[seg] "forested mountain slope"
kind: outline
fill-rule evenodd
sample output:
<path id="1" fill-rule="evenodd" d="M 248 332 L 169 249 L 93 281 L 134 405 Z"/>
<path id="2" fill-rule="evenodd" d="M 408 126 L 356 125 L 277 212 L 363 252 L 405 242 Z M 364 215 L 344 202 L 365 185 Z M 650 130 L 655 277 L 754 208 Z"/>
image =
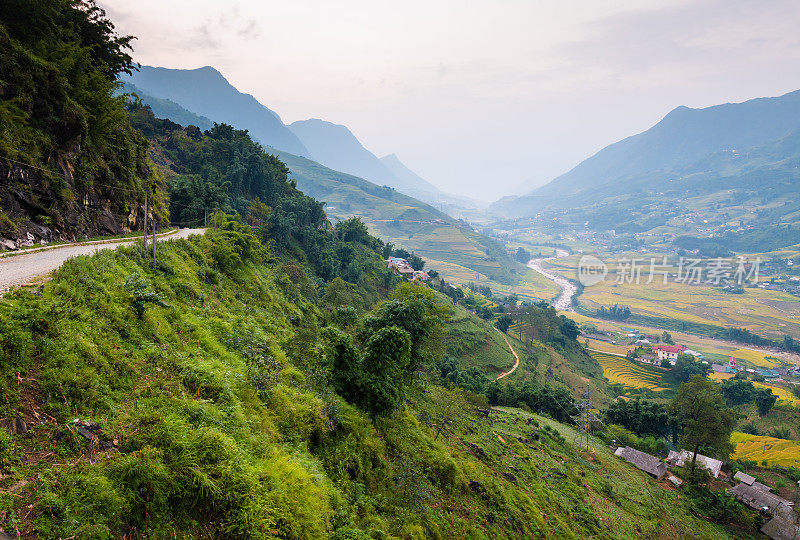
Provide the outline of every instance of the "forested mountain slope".
<path id="1" fill-rule="evenodd" d="M 131 127 L 122 99 L 116 96 L 117 77 L 132 70 L 134 65 L 129 54 L 131 38 L 116 36 L 113 25 L 93 3 L 9 1 L 4 2 L 0 18 L 0 178 L 0 236 L 5 248 L 42 241 L 64 240 L 141 228 L 144 215 L 144 190 L 150 191 L 150 209 L 162 224 L 166 219 L 164 182 L 148 165 L 146 139 Z"/>
<path id="2" fill-rule="evenodd" d="M 473 230 L 468 224 L 452 218 L 429 205 L 389 187 L 376 185 L 361 178 L 331 169 L 315 161 L 273 148 L 267 148 L 285 163 L 300 190 L 326 203 L 326 213 L 334 219 L 345 219 L 351 216 L 362 217 L 373 231 L 383 238 L 438 261 L 451 262 L 482 273 L 499 282 L 513 285 L 524 268 L 509 257 L 499 243 Z M 183 119 L 191 125 L 201 124 L 204 120 L 181 108 L 163 107 L 162 101 L 138 90 L 137 95 L 143 104 L 163 111 L 170 120 Z M 179 218 L 189 223 L 205 222 L 195 211 L 194 221 Z M 202 133 L 188 128 L 198 138 Z M 213 206 L 210 198 L 207 205 Z M 169 129 L 179 129 L 179 125 Z"/>
<path id="3" fill-rule="evenodd" d="M 303 156 L 309 156 L 308 151 L 302 143 L 281 120 L 277 114 L 260 103 L 251 95 L 240 92 L 234 87 L 215 69 L 209 66 L 188 70 L 148 66 L 141 66 L 139 70 L 121 78 L 122 82 L 130 83 L 150 95 L 175 102 L 195 114 L 206 117 L 215 122 L 229 124 L 241 129 L 246 129 L 254 139 L 263 144 Z"/>
<path id="4" fill-rule="evenodd" d="M 715 163 L 719 156 L 746 159 L 752 148 L 757 148 L 775 143 L 800 128 L 800 90 L 772 98 L 759 98 L 740 103 L 719 105 L 702 109 L 676 108 L 650 129 L 608 146 L 567 173 L 522 197 L 505 199 L 492 206 L 496 212 L 509 212 L 513 215 L 529 215 L 548 206 L 564 208 L 642 192 L 663 192 L 675 187 L 666 183 L 679 177 L 690 193 L 709 191 L 703 176 L 691 178 L 691 173 L 702 172 L 729 177 L 735 172 L 728 168 L 715 168 L 722 163 Z"/>

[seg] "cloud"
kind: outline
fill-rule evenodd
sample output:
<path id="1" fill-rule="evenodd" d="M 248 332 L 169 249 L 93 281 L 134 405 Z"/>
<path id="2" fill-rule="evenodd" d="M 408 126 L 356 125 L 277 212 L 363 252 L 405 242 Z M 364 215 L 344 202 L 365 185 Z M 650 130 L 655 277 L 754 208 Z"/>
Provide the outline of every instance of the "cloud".
<path id="1" fill-rule="evenodd" d="M 251 19 L 246 22 L 244 27 L 237 31 L 237 35 L 245 39 L 255 39 L 261 35 L 261 28 L 255 19 Z"/>
<path id="2" fill-rule="evenodd" d="M 705 79 L 723 71 L 772 62 L 776 59 L 800 60 L 794 29 L 800 25 L 800 10 L 795 0 L 780 0 L 758 3 L 746 0 L 702 0 L 653 9 L 640 8 L 588 23 L 583 28 L 586 37 L 561 44 L 555 48 L 556 55 L 564 59 L 572 69 L 581 68 L 618 84 L 627 81 L 645 85 L 664 84 L 664 76 Z"/>
<path id="3" fill-rule="evenodd" d="M 212 30 L 212 23 L 208 22 L 204 22 L 196 27 L 190 32 L 190 35 L 181 40 L 180 46 L 195 49 L 216 49 L 220 47 L 220 42 L 217 36 L 219 35 L 216 29 Z"/>

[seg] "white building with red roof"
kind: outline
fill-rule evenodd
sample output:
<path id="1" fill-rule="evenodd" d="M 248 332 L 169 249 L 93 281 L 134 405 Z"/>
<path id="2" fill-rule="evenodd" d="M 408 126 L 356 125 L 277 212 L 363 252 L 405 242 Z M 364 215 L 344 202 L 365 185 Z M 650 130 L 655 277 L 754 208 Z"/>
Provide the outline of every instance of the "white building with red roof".
<path id="1" fill-rule="evenodd" d="M 653 347 L 653 351 L 656 353 L 659 360 L 668 360 L 674 364 L 677 359 L 678 355 L 685 352 L 687 348 L 681 345 L 657 345 L 659 346 Z"/>

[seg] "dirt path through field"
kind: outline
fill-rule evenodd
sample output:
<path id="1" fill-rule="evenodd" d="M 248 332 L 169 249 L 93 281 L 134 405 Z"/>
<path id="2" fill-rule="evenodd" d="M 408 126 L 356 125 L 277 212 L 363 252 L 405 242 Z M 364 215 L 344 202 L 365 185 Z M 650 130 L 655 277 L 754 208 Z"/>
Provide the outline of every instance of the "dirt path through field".
<path id="1" fill-rule="evenodd" d="M 496 381 L 511 374 L 516 370 L 519 365 L 520 361 L 519 357 L 517 353 L 513 348 L 507 338 L 499 329 L 495 328 L 495 329 L 503 338 L 516 360 L 512 368 L 507 372 L 505 372 L 496 377 Z"/>

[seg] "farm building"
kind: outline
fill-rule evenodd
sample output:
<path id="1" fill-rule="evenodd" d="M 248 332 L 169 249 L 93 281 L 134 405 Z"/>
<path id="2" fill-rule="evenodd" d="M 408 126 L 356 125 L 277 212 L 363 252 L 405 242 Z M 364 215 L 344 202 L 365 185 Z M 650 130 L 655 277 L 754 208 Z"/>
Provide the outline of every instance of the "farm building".
<path id="1" fill-rule="evenodd" d="M 774 540 L 795 540 L 800 538 L 800 527 L 798 524 L 797 514 L 793 512 L 778 515 L 768 522 L 761 528 L 761 532 Z"/>
<path id="2" fill-rule="evenodd" d="M 727 490 L 728 493 L 741 502 L 757 510 L 774 515 L 778 513 L 789 513 L 794 503 L 770 492 L 761 488 L 743 483 L 739 483 L 738 485 Z"/>
<path id="3" fill-rule="evenodd" d="M 722 465 L 722 461 L 698 454 L 696 457 L 696 462 L 702 466 L 704 466 L 714 478 L 718 478 Z M 666 460 L 667 464 L 674 466 L 684 466 L 684 464 L 690 464 L 692 459 L 692 452 L 685 450 L 681 450 L 680 452 L 670 451 Z"/>
<path id="4" fill-rule="evenodd" d="M 424 279 L 422 275 L 417 276 L 417 272 L 413 269 L 406 259 L 395 257 L 391 257 L 386 260 L 387 268 L 391 269 L 397 274 L 412 279 L 421 279 L 425 282 L 428 278 L 428 274 L 426 272 L 422 272 L 424 275 Z"/>
<path id="5" fill-rule="evenodd" d="M 416 280 L 427 281 L 430 279 L 428 273 L 425 271 L 420 271 L 414 271 L 413 276 L 413 280 Z"/>
<path id="6" fill-rule="evenodd" d="M 766 379 L 774 379 L 781 378 L 779 374 L 776 370 L 770 369 L 755 369 L 755 373 L 762 376 Z"/>
<path id="7" fill-rule="evenodd" d="M 747 485 L 766 491 L 770 491 L 773 489 L 771 487 L 766 485 L 759 482 L 753 477 L 739 470 L 734 476 L 734 478 Z"/>
<path id="8" fill-rule="evenodd" d="M 659 345 L 653 348 L 653 350 L 656 353 L 659 360 L 668 360 L 673 363 L 677 360 L 678 355 L 682 353 L 687 350 L 686 347 L 679 345 Z"/>
<path id="9" fill-rule="evenodd" d="M 657 480 L 661 478 L 667 474 L 667 466 L 658 458 L 630 447 L 620 447 L 613 453 L 618 456 L 633 464 L 638 468 L 654 477 Z"/>
<path id="10" fill-rule="evenodd" d="M 727 364 L 723 365 L 714 363 L 716 364 L 711 364 L 711 367 L 714 372 L 721 373 L 730 373 L 734 374 L 737 373 L 736 368 Z"/>

